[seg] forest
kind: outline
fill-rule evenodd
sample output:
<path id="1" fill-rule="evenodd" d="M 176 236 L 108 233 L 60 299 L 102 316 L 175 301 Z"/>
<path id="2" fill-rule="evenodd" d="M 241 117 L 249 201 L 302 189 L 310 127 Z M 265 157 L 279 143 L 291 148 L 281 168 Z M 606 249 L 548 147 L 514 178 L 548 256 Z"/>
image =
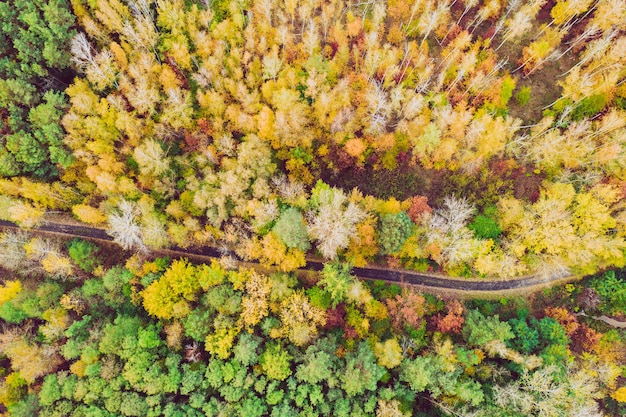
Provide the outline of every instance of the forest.
<path id="1" fill-rule="evenodd" d="M 18 224 L 22 230 L 0 233 L 0 412 L 10 416 L 414 416 L 621 416 L 626 414 L 626 331 L 620 326 L 626 315 L 626 0 L 41 0 L 0 0 L 0 219 Z M 502 280 L 530 276 L 571 282 L 539 292 L 495 300 L 465 299 L 425 293 L 416 288 L 359 280 L 351 270 L 369 265 L 463 279 Z M 77 239 L 65 241 L 32 232 L 52 220 L 105 229 L 118 246 Z M 159 255 L 160 249 L 216 247 L 223 256 L 209 263 Z M 311 258 L 325 263 L 322 270 L 305 276 L 299 272 Z"/>

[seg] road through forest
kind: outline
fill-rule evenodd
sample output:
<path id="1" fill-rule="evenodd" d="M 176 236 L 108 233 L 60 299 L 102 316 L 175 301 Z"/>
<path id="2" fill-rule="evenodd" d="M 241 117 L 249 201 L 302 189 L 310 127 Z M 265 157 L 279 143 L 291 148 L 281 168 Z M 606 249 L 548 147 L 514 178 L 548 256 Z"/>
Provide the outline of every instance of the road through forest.
<path id="1" fill-rule="evenodd" d="M 389 269 L 378 267 L 356 267 L 352 269 L 354 275 L 363 279 L 380 280 L 392 283 L 405 284 L 436 290 L 450 291 L 458 293 L 474 293 L 509 294 L 513 291 L 530 292 L 555 284 L 576 280 L 576 276 L 560 277 L 552 280 L 531 275 L 517 278 L 497 280 L 458 279 L 436 274 L 431 274 L 399 269 Z M 75 237 L 108 241 L 113 241 L 112 237 L 103 229 L 91 227 L 51 222 L 47 223 L 36 228 L 24 230 L 29 233 L 42 233 L 70 237 Z M 213 247 L 191 248 L 181 248 L 175 246 L 162 251 L 156 249 L 154 253 L 165 252 L 171 256 L 191 256 L 210 258 L 220 258 L 224 253 Z M 307 260 L 307 265 L 300 271 L 320 271 L 323 267 L 323 262 L 312 260 Z M 23 230 L 14 223 L 0 220 L 0 228 Z"/>

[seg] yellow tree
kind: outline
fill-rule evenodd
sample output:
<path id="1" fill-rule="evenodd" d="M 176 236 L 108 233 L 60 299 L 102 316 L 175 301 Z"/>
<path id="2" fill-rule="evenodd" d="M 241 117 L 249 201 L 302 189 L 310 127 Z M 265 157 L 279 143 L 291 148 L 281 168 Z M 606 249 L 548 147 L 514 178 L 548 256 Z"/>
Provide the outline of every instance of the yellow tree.
<path id="1" fill-rule="evenodd" d="M 293 294 L 282 302 L 280 311 L 281 327 L 277 329 L 272 329 L 271 337 L 287 337 L 291 342 L 297 346 L 303 346 L 311 342 L 317 335 L 319 327 L 323 326 L 326 322 L 326 316 L 325 311 L 312 305 L 306 295 L 303 292 L 299 291 Z"/>
<path id="2" fill-rule="evenodd" d="M 611 205 L 615 201 L 610 198 L 611 193 L 601 193 L 595 196 L 593 192 L 576 192 L 571 184 L 554 183 L 546 185 L 537 202 L 530 204 L 524 204 L 513 198 L 503 198 L 499 204 L 501 214 L 500 224 L 510 242 L 509 251 L 518 258 L 528 256 L 535 259 L 535 265 L 548 274 L 565 274 L 571 271 L 589 274 L 601 267 L 612 265 L 624 265 L 623 253 L 626 248 L 626 243 L 622 237 L 610 233 L 617 221 L 612 217 Z M 602 194 L 608 199 L 600 198 Z"/>
<path id="3" fill-rule="evenodd" d="M 197 294 L 201 287 L 198 279 L 196 279 L 196 269 L 185 260 L 175 260 L 168 270 L 157 280 L 151 283 L 146 289 L 141 292 L 144 307 L 148 313 L 162 319 L 179 318 L 185 317 L 189 314 L 191 307 L 189 303 L 196 300 Z"/>
<path id="4" fill-rule="evenodd" d="M 242 309 L 240 318 L 245 326 L 250 329 L 257 324 L 268 315 L 269 309 L 269 298 L 273 285 L 273 280 L 264 275 L 253 273 L 251 277 L 245 282 L 245 292 L 242 298 Z"/>

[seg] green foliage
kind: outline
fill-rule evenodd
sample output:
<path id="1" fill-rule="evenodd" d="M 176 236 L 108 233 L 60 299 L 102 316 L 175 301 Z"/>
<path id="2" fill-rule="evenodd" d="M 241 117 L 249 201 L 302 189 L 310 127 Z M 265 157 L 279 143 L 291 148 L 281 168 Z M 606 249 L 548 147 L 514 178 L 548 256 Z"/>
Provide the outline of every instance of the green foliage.
<path id="1" fill-rule="evenodd" d="M 14 301 L 8 301 L 0 306 L 0 318 L 8 323 L 17 324 L 22 323 L 29 316 L 18 306 L 16 306 Z"/>
<path id="2" fill-rule="evenodd" d="M 433 401 L 468 410 L 492 410 L 493 393 L 525 376 L 522 359 L 503 345 L 527 355 L 539 355 L 553 370 L 550 384 L 565 384 L 568 360 L 581 364 L 569 351 L 569 340 L 562 325 L 552 318 L 533 319 L 528 310 L 509 302 L 474 302 L 464 317 L 460 305 L 457 314 L 465 319 L 461 337 L 432 333 L 426 325 L 442 318 L 444 303 L 436 297 L 414 294 L 415 303 L 400 301 L 413 299 L 396 287 L 371 282 L 371 293 L 349 276 L 349 267 L 331 263 L 326 273 L 344 276 L 310 288 L 306 293 L 329 309 L 333 301 L 347 303 L 325 313 L 330 332 L 319 325 L 319 338 L 305 346 L 290 343 L 288 337 L 277 341 L 284 321 L 299 313 L 297 302 L 291 314 L 283 315 L 281 308 L 292 298 L 310 302 L 304 295 L 305 282 L 293 282 L 288 275 L 272 276 L 274 284 L 282 287 L 269 302 L 268 313 L 257 325 L 241 330 L 242 304 L 256 288 L 245 270 L 227 272 L 220 270 L 202 296 L 202 283 L 188 284 L 184 282 L 203 268 L 176 260 L 154 283 L 175 272 L 180 275 L 166 279 L 179 294 L 193 294 L 190 313 L 177 320 L 157 318 L 140 309 L 139 281 L 125 267 L 113 266 L 102 278 L 92 277 L 82 282 L 40 283 L 37 289 L 24 288 L 32 311 L 59 309 L 59 303 L 69 304 L 68 297 L 89 300 L 88 313 L 67 315 L 67 330 L 49 346 L 61 354 L 59 365 L 28 386 L 22 386 L 18 399 L 24 397 L 27 389 L 38 394 L 9 407 L 21 407 L 21 415 L 59 416 L 217 416 L 232 415 L 257 416 L 350 416 L 421 415 Z M 404 316 L 419 315 L 422 320 L 413 327 L 396 328 L 389 324 L 393 301 Z M 491 349 L 495 346 L 504 349 L 495 360 Z M 9 336 L 3 334 L 0 347 L 6 350 Z M 497 313 L 513 318 L 502 323 Z M 507 368 L 515 374 L 499 373 L 493 371 Z M 347 291 L 341 289 L 345 280 L 351 281 Z M 567 385 L 551 385 L 551 389 L 561 389 Z M 346 302 L 362 298 L 367 302 Z M 139 306 L 132 308 L 132 297 Z M 21 356 L 25 344 L 18 347 Z"/>
<path id="3" fill-rule="evenodd" d="M 319 341 L 315 344 L 308 347 L 304 356 L 301 364 L 297 366 L 295 377 L 299 380 L 309 384 L 317 384 L 324 381 L 328 383 L 335 378 L 334 371 L 336 359 L 332 347 L 335 346 L 331 341 Z M 330 343 L 331 350 L 329 351 L 327 343 Z"/>
<path id="4" fill-rule="evenodd" d="M 55 163 L 67 168 L 72 159 L 63 144 L 63 131 L 60 125 L 61 116 L 67 105 L 65 95 L 61 92 L 65 87 L 65 83 L 71 79 L 71 72 L 63 71 L 70 65 L 70 52 L 69 43 L 75 32 L 73 28 L 75 20 L 67 0 L 50 0 L 39 2 L 20 1 L 13 2 L 0 2 L 0 85 L 0 109 L 6 110 L 10 116 L 6 119 L 0 118 L 0 124 L 10 132 L 0 144 L 0 176 L 31 174 L 41 177 L 55 176 L 58 172 Z"/>
<path id="5" fill-rule="evenodd" d="M 241 304 L 242 296 L 240 292 L 234 290 L 233 286 L 226 284 L 210 288 L 206 293 L 203 300 L 212 308 L 221 314 L 226 315 L 234 315 L 242 310 Z"/>
<path id="6" fill-rule="evenodd" d="M 344 371 L 340 376 L 343 388 L 349 397 L 365 393 L 366 390 L 372 391 L 376 390 L 378 381 L 382 378 L 385 373 L 385 369 L 377 363 L 373 352 L 368 342 L 360 342 L 357 348 L 346 355 L 346 366 Z"/>
<path id="7" fill-rule="evenodd" d="M 506 108 L 509 101 L 513 94 L 513 92 L 516 86 L 516 80 L 509 76 L 506 76 L 503 81 L 502 86 L 500 93 L 500 101 L 498 107 L 502 108 Z"/>
<path id="8" fill-rule="evenodd" d="M 517 104 L 521 106 L 525 106 L 530 101 L 531 95 L 531 87 L 529 86 L 522 86 L 516 94 L 515 97 Z"/>
<path id="9" fill-rule="evenodd" d="M 40 407 L 37 396 L 34 394 L 28 394 L 25 398 L 21 399 L 18 403 L 7 408 L 9 412 L 11 417 L 30 417 L 39 415 Z"/>
<path id="10" fill-rule="evenodd" d="M 610 314 L 626 314 L 626 279 L 623 278 L 624 272 L 622 271 L 618 273 L 613 270 L 605 272 L 603 275 L 592 280 L 591 285 L 601 297 L 601 305 L 599 306 L 599 310 Z"/>
<path id="11" fill-rule="evenodd" d="M 515 337 L 508 341 L 509 346 L 524 354 L 528 354 L 535 350 L 535 349 L 539 344 L 539 333 L 535 326 L 529 326 L 525 318 L 514 318 L 508 321 L 515 336 Z"/>
<path id="12" fill-rule="evenodd" d="M 473 231 L 476 237 L 482 239 L 498 239 L 502 232 L 496 220 L 490 217 L 481 214 L 476 216 L 472 222 L 468 224 L 468 228 Z"/>
<path id="13" fill-rule="evenodd" d="M 291 207 L 282 213 L 272 229 L 288 248 L 297 248 L 305 252 L 309 250 L 311 246 L 309 240 L 306 225 L 304 218 L 298 209 Z"/>
<path id="14" fill-rule="evenodd" d="M 500 321 L 498 315 L 486 317 L 477 310 L 468 310 L 462 330 L 462 334 L 468 345 L 481 347 L 492 341 L 501 341 L 505 342 L 514 337 L 511 327 L 507 322 Z"/>
<path id="15" fill-rule="evenodd" d="M 46 406 L 52 405 L 57 400 L 61 399 L 61 387 L 58 382 L 57 376 L 56 374 L 52 374 L 46 376 L 40 391 L 38 395 L 40 404 Z"/>
<path id="16" fill-rule="evenodd" d="M 330 296 L 333 308 L 345 299 L 351 284 L 355 278 L 351 274 L 351 265 L 344 263 L 334 262 L 336 263 L 325 263 L 321 274 L 321 278 L 318 283 Z"/>
<path id="17" fill-rule="evenodd" d="M 413 224 L 410 218 L 406 212 L 402 211 L 394 214 L 386 214 L 382 217 L 379 235 L 379 244 L 383 247 L 381 253 L 386 254 L 393 254 L 398 252 L 410 234 L 413 226 Z"/>
<path id="18" fill-rule="evenodd" d="M 607 99 L 606 95 L 602 94 L 597 94 L 587 97 L 586 97 L 576 104 L 576 106 L 572 112 L 571 116 L 572 120 L 578 121 L 583 119 L 592 117 L 604 109 L 607 104 Z"/>
<path id="19" fill-rule="evenodd" d="M 412 360 L 405 360 L 403 363 L 401 368 L 400 379 L 408 383 L 411 389 L 416 392 L 423 392 L 431 381 L 433 376 L 432 365 L 431 366 L 432 359 L 428 357 L 419 356 Z"/>
<path id="20" fill-rule="evenodd" d="M 569 340 L 564 328 L 554 319 L 550 317 L 546 317 L 538 321 L 538 331 L 541 338 L 541 346 L 544 347 L 554 345 L 558 345 L 567 346 L 569 341 Z"/>
<path id="21" fill-rule="evenodd" d="M 120 395 L 120 412 L 125 416 L 135 416 L 139 417 L 147 415 L 148 407 L 144 398 L 140 397 L 137 393 L 133 392 L 121 392 Z"/>
<path id="22" fill-rule="evenodd" d="M 311 304 L 312 305 L 318 308 L 325 310 L 329 308 L 332 302 L 332 298 L 330 293 L 323 289 L 317 286 L 310 288 L 306 290 L 307 297 L 308 297 Z"/>
<path id="23" fill-rule="evenodd" d="M 68 252 L 73 261 L 83 270 L 87 272 L 91 272 L 98 265 L 99 261 L 95 257 L 98 252 L 98 248 L 94 243 L 80 239 L 75 239 L 70 242 L 68 249 Z"/>
<path id="24" fill-rule="evenodd" d="M 198 342 L 204 341 L 206 337 L 210 332 L 214 313 L 213 309 L 196 308 L 186 317 L 184 321 L 185 335 Z"/>
<path id="25" fill-rule="evenodd" d="M 258 351 L 262 341 L 259 337 L 248 333 L 244 333 L 240 335 L 237 343 L 233 349 L 234 356 L 234 360 L 245 366 L 251 366 L 256 364 L 259 359 Z"/>
<path id="26" fill-rule="evenodd" d="M 264 352 L 260 355 L 259 362 L 264 373 L 268 378 L 281 381 L 284 381 L 292 372 L 290 365 L 292 358 L 290 354 L 277 343 L 271 343 L 266 348 Z"/>

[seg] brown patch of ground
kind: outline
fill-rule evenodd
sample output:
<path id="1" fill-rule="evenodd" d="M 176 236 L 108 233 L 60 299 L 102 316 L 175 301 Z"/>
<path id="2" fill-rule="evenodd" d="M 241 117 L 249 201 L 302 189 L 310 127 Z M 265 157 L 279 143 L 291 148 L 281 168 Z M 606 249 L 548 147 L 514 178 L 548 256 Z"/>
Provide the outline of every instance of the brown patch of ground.
<path id="1" fill-rule="evenodd" d="M 371 166 L 362 168 L 349 168 L 336 173 L 328 171 L 322 174 L 322 179 L 329 184 L 347 191 L 357 187 L 364 194 L 383 199 L 393 197 L 401 201 L 416 195 L 428 196 L 428 205 L 435 207 L 440 206 L 444 197 L 451 195 L 466 198 L 479 209 L 497 203 L 498 199 L 507 194 L 526 201 L 533 202 L 539 197 L 540 187 L 546 175 L 534 173 L 532 165 L 517 167 L 513 161 L 494 159 L 488 166 L 473 174 L 468 174 L 458 171 L 425 169 L 408 163 L 399 164 L 397 168 L 391 171 L 386 169 L 374 170 Z"/>
<path id="2" fill-rule="evenodd" d="M 416 166 L 412 166 L 404 164 L 391 171 L 385 169 L 375 170 L 371 167 L 360 168 L 354 167 L 337 172 L 328 171 L 322 174 L 322 179 L 329 184 L 343 189 L 347 191 L 357 188 L 366 195 L 371 195 L 379 198 L 386 199 L 393 197 L 399 200 L 403 200 L 416 195 L 425 195 L 425 190 L 429 190 L 433 179 L 431 173 Z"/>
<path id="3" fill-rule="evenodd" d="M 516 92 L 523 87 L 530 87 L 531 91 L 529 102 L 523 105 L 519 105 L 513 98 L 509 103 L 509 115 L 523 120 L 525 124 L 533 124 L 538 122 L 543 117 L 543 108 L 551 104 L 561 97 L 562 89 L 557 83 L 559 80 L 563 80 L 567 71 L 574 66 L 577 61 L 577 56 L 571 50 L 557 61 L 546 62 L 537 70 L 528 76 L 519 76 Z"/>

